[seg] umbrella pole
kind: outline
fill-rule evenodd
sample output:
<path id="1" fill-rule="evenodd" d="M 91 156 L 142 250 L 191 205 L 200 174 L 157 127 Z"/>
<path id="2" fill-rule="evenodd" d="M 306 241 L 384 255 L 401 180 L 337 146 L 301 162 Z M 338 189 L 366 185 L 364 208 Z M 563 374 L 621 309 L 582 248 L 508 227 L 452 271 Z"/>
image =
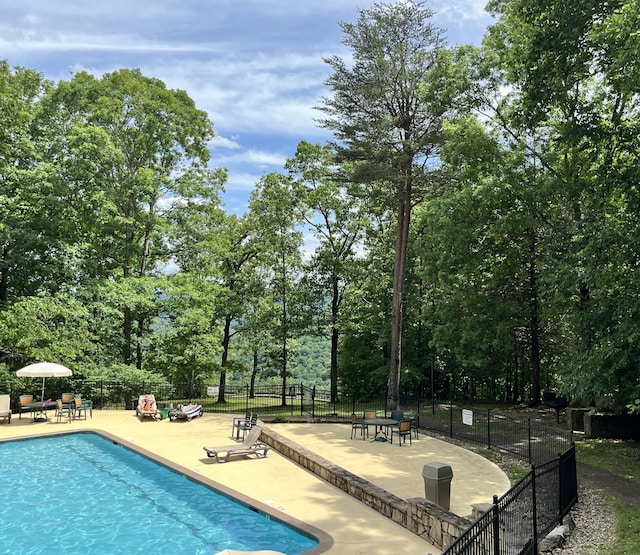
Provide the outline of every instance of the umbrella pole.
<path id="1" fill-rule="evenodd" d="M 45 383 L 45 379 L 46 379 L 43 375 L 42 384 L 41 401 L 42 402 L 44 402 Z"/>

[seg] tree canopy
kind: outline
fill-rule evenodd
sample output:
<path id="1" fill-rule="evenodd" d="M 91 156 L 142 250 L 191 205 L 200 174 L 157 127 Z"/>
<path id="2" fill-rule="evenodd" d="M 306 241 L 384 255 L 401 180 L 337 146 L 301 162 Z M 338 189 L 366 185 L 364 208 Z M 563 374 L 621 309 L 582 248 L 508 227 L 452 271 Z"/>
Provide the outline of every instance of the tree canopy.
<path id="1" fill-rule="evenodd" d="M 639 2 L 491 0 L 487 9 L 496 17 L 481 46 L 449 46 L 426 3 L 401 1 L 356 11 L 353 22 L 340 23 L 349 58 L 327 57 L 330 70 L 320 124 L 334 135 L 326 145 L 300 141 L 281 169 L 258 179 L 245 214 L 228 214 L 220 198 L 228 173 L 209 158 L 214 124 L 188 95 L 134 69 L 121 69 L 97 78 L 83 71 L 53 84 L 35 69 L 13 68 L 8 60 L 0 62 L 0 385 L 18 368 L 37 359 L 56 360 L 73 368 L 76 377 L 125 379 L 133 376 L 191 384 L 191 392 L 207 384 L 219 384 L 218 402 L 225 403 L 228 384 L 272 384 L 280 386 L 283 406 L 287 401 L 287 386 L 304 380 L 329 389 L 332 403 L 343 395 L 368 397 L 386 392 L 389 409 L 408 397 L 538 403 L 544 389 L 554 389 L 582 405 L 604 398 L 617 411 L 640 405 L 640 297 L 639 74 L 636 22 L 640 16 Z"/>

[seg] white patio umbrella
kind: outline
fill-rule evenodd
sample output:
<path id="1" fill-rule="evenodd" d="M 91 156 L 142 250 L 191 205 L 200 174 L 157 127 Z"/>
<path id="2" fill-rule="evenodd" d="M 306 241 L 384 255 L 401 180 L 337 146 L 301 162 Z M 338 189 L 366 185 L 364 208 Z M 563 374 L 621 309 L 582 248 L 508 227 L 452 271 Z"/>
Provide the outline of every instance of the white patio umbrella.
<path id="1" fill-rule="evenodd" d="M 33 378 L 42 377 L 42 384 L 41 401 L 44 401 L 45 381 L 46 377 L 67 377 L 72 375 L 72 371 L 68 368 L 62 365 L 45 361 L 45 362 L 34 363 L 25 367 L 24 367 L 16 372 L 16 376 L 23 377 L 31 377 Z"/>

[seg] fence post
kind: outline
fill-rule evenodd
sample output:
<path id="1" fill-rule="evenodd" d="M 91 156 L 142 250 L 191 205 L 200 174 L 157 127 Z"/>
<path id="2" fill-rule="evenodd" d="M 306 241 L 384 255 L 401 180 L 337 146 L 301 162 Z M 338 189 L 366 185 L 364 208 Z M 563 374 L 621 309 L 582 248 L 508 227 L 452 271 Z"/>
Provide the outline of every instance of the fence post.
<path id="1" fill-rule="evenodd" d="M 534 548 L 533 553 L 538 553 L 538 549 L 537 518 L 537 510 L 536 487 L 536 466 L 534 463 L 532 466 L 532 484 L 531 482 L 532 490 L 532 513 L 533 527 L 532 532 Z"/>
<path id="2" fill-rule="evenodd" d="M 490 429 L 491 413 L 491 409 L 487 409 L 487 448 L 491 450 L 491 436 Z"/>
<path id="3" fill-rule="evenodd" d="M 453 406 L 450 400 L 449 405 L 449 436 L 454 438 L 453 433 Z"/>
<path id="4" fill-rule="evenodd" d="M 304 386 L 303 382 L 300 382 L 300 416 L 304 415 L 303 414 L 303 410 L 304 392 Z"/>
<path id="5" fill-rule="evenodd" d="M 315 412 L 315 406 L 316 390 L 316 386 L 314 385 L 312 389 L 312 418 L 314 418 L 316 417 Z"/>
<path id="6" fill-rule="evenodd" d="M 558 498 L 558 522 L 561 523 L 562 516 L 563 510 L 563 490 L 562 488 L 564 472 L 564 459 L 562 453 L 557 453 L 558 465 L 558 482 L 557 486 Z"/>
<path id="7" fill-rule="evenodd" d="M 498 496 L 494 494 L 493 499 L 493 511 L 492 509 L 493 517 L 492 521 L 493 527 L 493 551 L 494 555 L 500 555 L 500 524 L 498 504 Z"/>
<path id="8" fill-rule="evenodd" d="M 532 462 L 532 447 L 531 426 L 531 419 L 529 418 L 527 419 L 528 429 L 528 463 L 531 464 Z"/>

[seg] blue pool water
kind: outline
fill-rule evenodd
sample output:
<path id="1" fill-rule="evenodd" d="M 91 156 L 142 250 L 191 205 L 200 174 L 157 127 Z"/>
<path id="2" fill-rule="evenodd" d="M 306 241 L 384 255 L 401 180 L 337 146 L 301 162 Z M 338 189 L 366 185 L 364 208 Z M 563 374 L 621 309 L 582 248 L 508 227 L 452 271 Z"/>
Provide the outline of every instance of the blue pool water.
<path id="1" fill-rule="evenodd" d="M 274 549 L 290 555 L 300 554 L 316 546 L 317 541 L 189 478 L 96 434 L 81 433 L 0 443 L 0 488 L 4 501 L 0 531 L 0 553 L 26 555 L 48 553 L 111 555 L 121 553 L 211 555 L 224 549 L 249 550 Z"/>

